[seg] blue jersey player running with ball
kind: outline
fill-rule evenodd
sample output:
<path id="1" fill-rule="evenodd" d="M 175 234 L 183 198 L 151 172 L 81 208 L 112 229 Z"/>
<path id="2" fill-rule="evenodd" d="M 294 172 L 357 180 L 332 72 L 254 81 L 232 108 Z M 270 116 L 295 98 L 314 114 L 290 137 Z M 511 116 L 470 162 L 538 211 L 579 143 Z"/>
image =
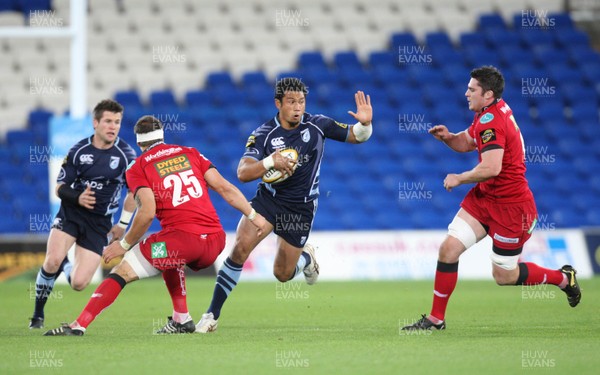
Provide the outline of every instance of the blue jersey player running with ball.
<path id="1" fill-rule="evenodd" d="M 103 249 L 108 243 L 108 237 L 112 237 L 112 242 L 121 239 L 135 209 L 135 203 L 131 194 L 127 195 L 119 222 L 112 226 L 112 216 L 118 210 L 124 184 L 126 167 L 136 158 L 135 152 L 128 144 L 118 137 L 124 107 L 112 100 L 103 100 L 97 104 L 93 111 L 93 120 L 94 134 L 81 140 L 71 148 L 63 162 L 57 181 L 56 194 L 61 200 L 60 208 L 54 220 L 47 243 L 46 257 L 36 279 L 36 296 L 34 313 L 29 325 L 29 329 L 39 329 L 44 327 L 44 308 L 53 288 L 56 279 L 63 272 L 74 290 L 81 291 L 88 285 L 99 266 Z M 75 256 L 73 265 L 68 261 L 67 252 L 75 244 Z"/>
<path id="2" fill-rule="evenodd" d="M 283 78 L 276 83 L 274 104 L 279 111 L 276 116 L 259 127 L 250 136 L 246 145 L 246 150 L 239 163 L 237 173 L 243 183 L 261 178 L 268 170 L 275 169 L 291 176 L 283 181 L 275 183 L 262 182 L 258 184 L 256 196 L 251 201 L 253 208 L 270 223 L 266 231 L 257 237 L 253 226 L 247 217 L 242 217 L 238 225 L 234 247 L 218 273 L 212 300 L 210 306 L 196 327 L 198 333 L 215 332 L 223 304 L 239 280 L 244 263 L 257 245 L 272 231 L 277 235 L 277 250 L 273 271 L 276 278 L 281 282 L 289 281 L 302 272 L 310 286 L 316 282 L 319 272 L 313 246 L 307 243 L 317 206 L 320 167 L 326 138 L 355 144 L 367 141 L 372 133 L 372 108 L 369 96 L 360 91 L 355 93 L 356 113 L 348 111 L 358 122 L 354 125 L 341 124 L 326 116 L 305 113 L 307 88 L 299 78 Z M 283 149 L 294 149 L 298 155 L 297 163 L 281 154 Z"/>

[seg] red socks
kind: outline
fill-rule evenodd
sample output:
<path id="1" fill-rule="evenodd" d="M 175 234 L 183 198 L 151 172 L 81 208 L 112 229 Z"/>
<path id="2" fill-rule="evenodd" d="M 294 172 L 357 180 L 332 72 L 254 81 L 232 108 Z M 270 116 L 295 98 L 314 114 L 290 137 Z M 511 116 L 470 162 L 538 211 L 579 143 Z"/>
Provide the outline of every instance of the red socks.
<path id="1" fill-rule="evenodd" d="M 434 292 L 432 309 L 430 315 L 442 321 L 444 320 L 446 308 L 450 297 L 457 283 L 458 275 L 458 262 L 454 263 L 444 263 L 438 260 L 434 284 Z"/>
<path id="2" fill-rule="evenodd" d="M 97 288 L 92 295 L 88 303 L 77 319 L 77 323 L 82 327 L 87 328 L 90 323 L 106 308 L 112 304 L 126 284 L 126 281 L 120 276 L 116 274 L 110 274 Z"/>
<path id="3" fill-rule="evenodd" d="M 526 262 L 528 263 L 518 263 L 520 273 L 516 285 L 527 285 L 550 284 L 559 286 L 564 281 L 564 274 L 559 270 L 554 270 L 541 267 L 534 263 Z"/>
<path id="4" fill-rule="evenodd" d="M 184 268 L 182 267 L 178 269 L 169 269 L 162 272 L 162 275 L 172 300 L 173 308 L 176 313 L 180 313 L 187 314 L 188 312 L 186 296 L 185 281 L 185 277 Z"/>

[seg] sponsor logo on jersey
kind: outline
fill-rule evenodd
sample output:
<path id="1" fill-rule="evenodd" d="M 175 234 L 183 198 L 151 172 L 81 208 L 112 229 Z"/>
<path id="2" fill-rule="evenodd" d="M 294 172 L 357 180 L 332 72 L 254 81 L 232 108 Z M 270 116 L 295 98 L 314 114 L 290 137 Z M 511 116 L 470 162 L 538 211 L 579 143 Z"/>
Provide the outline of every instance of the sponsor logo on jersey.
<path id="1" fill-rule="evenodd" d="M 153 242 L 155 243 L 151 243 L 151 255 L 152 259 L 165 258 L 169 255 L 168 254 L 165 242 Z"/>
<path id="2" fill-rule="evenodd" d="M 495 129 L 491 128 L 492 129 L 487 129 L 481 132 L 480 133 L 482 144 L 485 144 L 491 141 L 495 141 L 496 139 Z"/>
<path id="3" fill-rule="evenodd" d="M 119 166 L 120 158 L 121 157 L 115 156 L 111 156 L 110 164 L 109 165 L 111 169 L 115 169 Z"/>
<path id="4" fill-rule="evenodd" d="M 161 178 L 173 173 L 175 173 L 190 169 L 191 168 L 191 164 L 185 154 L 154 163 L 154 165 L 158 173 Z"/>
<path id="5" fill-rule="evenodd" d="M 81 164 L 93 164 L 93 154 L 82 154 L 79 159 Z"/>
<path id="6" fill-rule="evenodd" d="M 502 236 L 496 233 L 495 233 L 493 237 L 496 240 L 503 243 L 510 243 L 514 244 L 519 243 L 519 238 L 510 238 Z"/>
<path id="7" fill-rule="evenodd" d="M 485 124 L 490 122 L 494 119 L 494 115 L 490 113 L 486 113 L 479 120 L 481 124 Z"/>
<path id="8" fill-rule="evenodd" d="M 171 147 L 171 148 L 160 150 L 155 153 L 149 155 L 144 158 L 145 162 L 149 162 L 154 159 L 160 158 L 164 156 L 168 156 L 174 154 L 172 153 L 177 153 L 182 151 L 183 149 L 180 147 Z"/>
<path id="9" fill-rule="evenodd" d="M 305 129 L 301 131 L 301 135 L 302 141 L 306 143 L 310 141 L 310 134 L 309 129 Z"/>
<path id="10" fill-rule="evenodd" d="M 271 145 L 275 148 L 280 148 L 285 146 L 285 142 L 283 138 L 284 137 L 276 137 L 278 138 L 273 138 L 271 141 Z"/>
<path id="11" fill-rule="evenodd" d="M 335 121 L 335 124 L 344 129 L 346 129 L 348 126 L 348 124 L 342 123 Z"/>
<path id="12" fill-rule="evenodd" d="M 250 135 L 248 139 L 245 147 L 247 148 L 251 147 L 255 145 L 255 137 L 254 135 Z"/>

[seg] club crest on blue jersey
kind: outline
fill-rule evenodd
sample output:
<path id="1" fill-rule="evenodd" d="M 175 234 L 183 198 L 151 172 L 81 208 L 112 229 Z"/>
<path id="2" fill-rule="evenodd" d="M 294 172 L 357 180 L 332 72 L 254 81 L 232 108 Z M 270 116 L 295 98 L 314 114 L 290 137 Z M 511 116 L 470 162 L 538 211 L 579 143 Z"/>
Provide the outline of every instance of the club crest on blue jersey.
<path id="1" fill-rule="evenodd" d="M 111 169 L 115 169 L 119 166 L 120 158 L 121 157 L 115 156 L 111 156 L 110 163 L 109 165 Z"/>
<path id="2" fill-rule="evenodd" d="M 302 141 L 306 143 L 310 141 L 310 132 L 308 128 L 301 131 L 301 133 Z"/>

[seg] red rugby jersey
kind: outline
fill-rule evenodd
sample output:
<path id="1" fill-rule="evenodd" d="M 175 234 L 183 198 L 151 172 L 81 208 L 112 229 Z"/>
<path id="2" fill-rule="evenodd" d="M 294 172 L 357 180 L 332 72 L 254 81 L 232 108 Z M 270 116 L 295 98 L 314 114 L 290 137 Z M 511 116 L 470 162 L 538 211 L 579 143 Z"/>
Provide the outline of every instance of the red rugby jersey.
<path id="1" fill-rule="evenodd" d="M 194 148 L 161 143 L 146 150 L 132 163 L 126 173 L 126 177 L 129 189 L 135 194 L 139 188 L 146 187 L 151 188 L 154 194 L 156 205 L 156 215 L 163 229 L 169 227 L 195 234 L 206 234 L 222 231 L 221 223 L 208 194 L 208 187 L 204 177 L 205 172 L 212 167 L 212 163 Z"/>
<path id="2" fill-rule="evenodd" d="M 473 138 L 478 150 L 480 163 L 482 153 L 490 149 L 502 148 L 504 152 L 502 163 L 502 169 L 499 175 L 477 184 L 474 188 L 479 190 L 488 198 L 503 202 L 517 202 L 531 199 L 532 195 L 525 177 L 526 168 L 525 163 L 525 148 L 522 136 L 511 109 L 503 99 L 499 99 L 475 115 L 472 125 L 468 129 L 468 134 Z"/>

